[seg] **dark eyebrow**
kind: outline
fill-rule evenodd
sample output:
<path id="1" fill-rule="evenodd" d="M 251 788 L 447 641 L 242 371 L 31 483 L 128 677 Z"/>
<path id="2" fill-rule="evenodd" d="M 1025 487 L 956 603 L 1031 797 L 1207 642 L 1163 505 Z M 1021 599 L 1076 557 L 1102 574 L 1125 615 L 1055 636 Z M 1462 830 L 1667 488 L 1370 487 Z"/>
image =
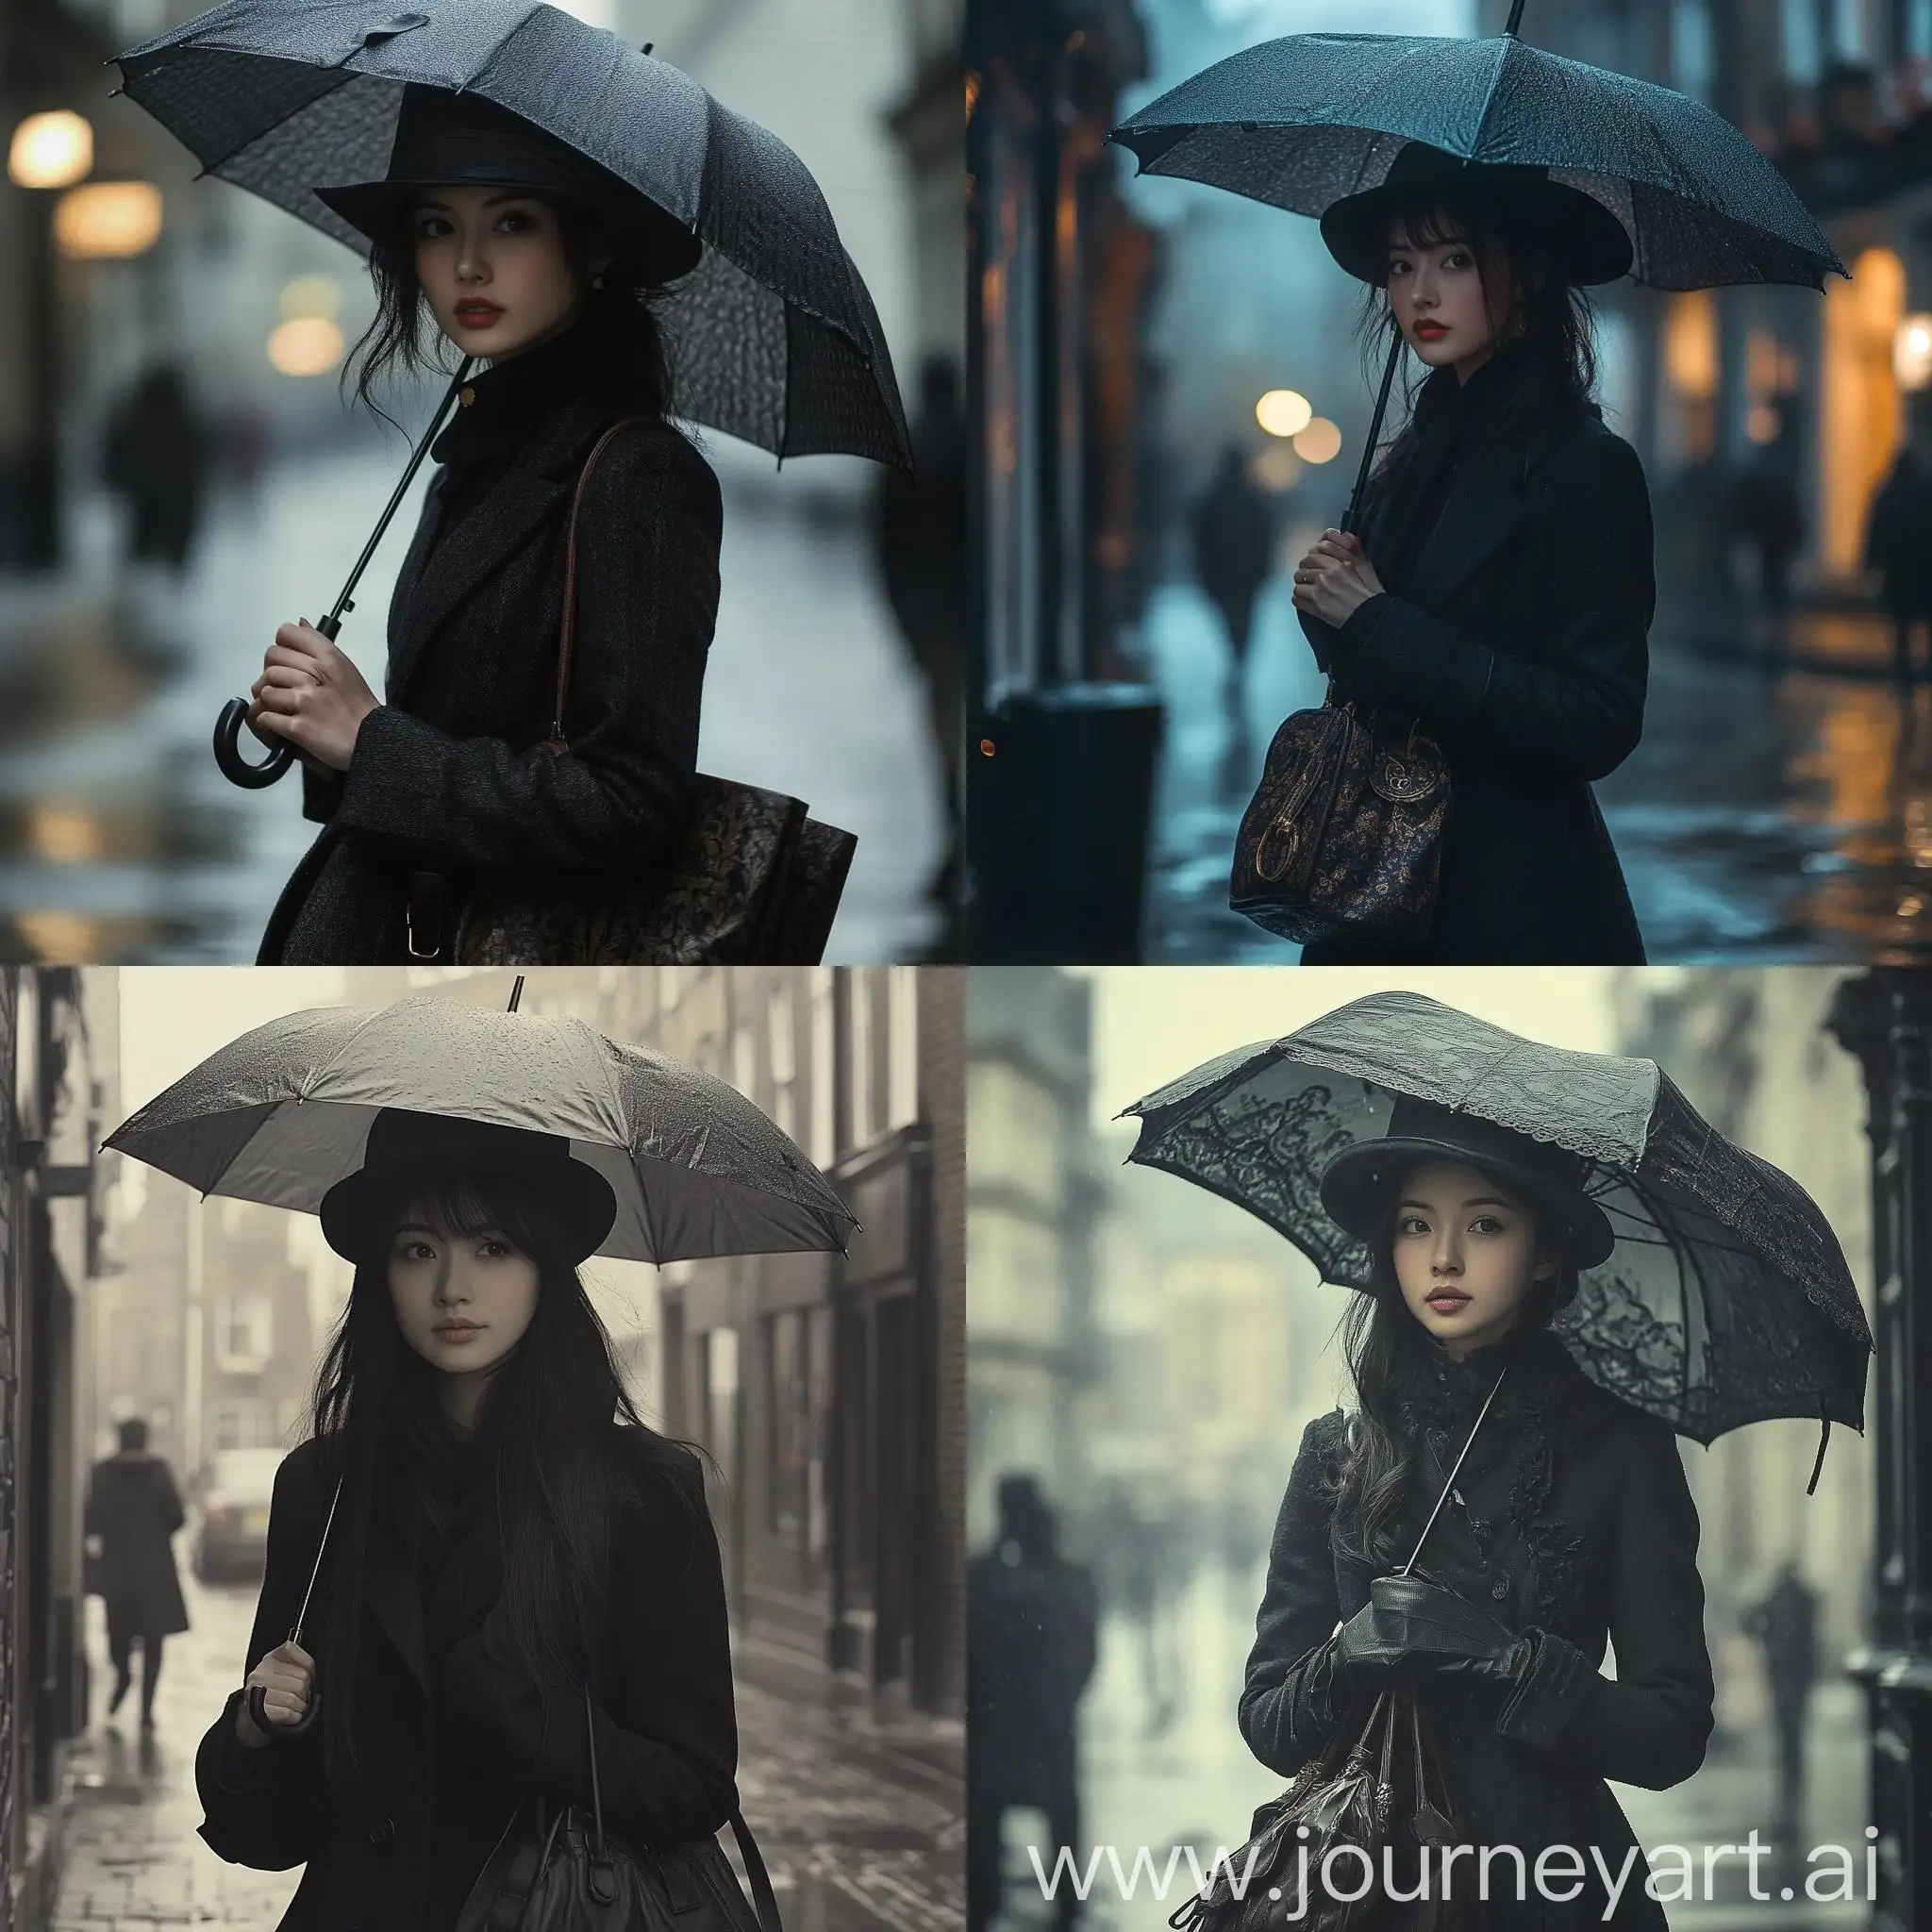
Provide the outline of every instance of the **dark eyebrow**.
<path id="1" fill-rule="evenodd" d="M 519 191 L 510 191 L 492 195 L 483 205 L 487 209 L 508 202 L 538 199 L 532 192 Z M 416 212 L 430 211 L 451 212 L 449 205 L 431 200 L 419 200 L 415 205 Z"/>

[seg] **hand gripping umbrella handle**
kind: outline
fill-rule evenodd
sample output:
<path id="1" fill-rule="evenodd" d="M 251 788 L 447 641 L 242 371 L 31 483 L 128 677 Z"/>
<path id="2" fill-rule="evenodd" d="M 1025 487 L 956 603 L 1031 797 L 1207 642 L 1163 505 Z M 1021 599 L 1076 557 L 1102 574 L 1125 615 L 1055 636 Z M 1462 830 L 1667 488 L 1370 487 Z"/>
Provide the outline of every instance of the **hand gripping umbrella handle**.
<path id="1" fill-rule="evenodd" d="M 472 367 L 475 358 L 464 357 L 331 611 L 312 626 L 332 641 L 338 637 L 343 613 L 353 609 L 353 591 Z M 261 762 L 252 763 L 242 753 L 240 739 L 248 712 L 245 701 L 231 698 L 223 708 L 213 732 L 213 753 L 219 768 L 230 782 L 244 789 L 263 789 L 278 781 L 295 761 L 294 749 L 287 744 L 275 747 Z"/>
<path id="2" fill-rule="evenodd" d="M 267 1715 L 264 1687 L 254 1685 L 247 1690 L 247 1709 L 252 1720 L 266 1736 L 287 1740 L 300 1738 L 313 1727 L 319 1712 L 320 1690 L 313 1690 L 302 1717 L 291 1725 L 272 1722 Z M 343 1478 L 338 1477 L 299 1613 L 287 1641 L 298 1644 L 341 1495 Z"/>

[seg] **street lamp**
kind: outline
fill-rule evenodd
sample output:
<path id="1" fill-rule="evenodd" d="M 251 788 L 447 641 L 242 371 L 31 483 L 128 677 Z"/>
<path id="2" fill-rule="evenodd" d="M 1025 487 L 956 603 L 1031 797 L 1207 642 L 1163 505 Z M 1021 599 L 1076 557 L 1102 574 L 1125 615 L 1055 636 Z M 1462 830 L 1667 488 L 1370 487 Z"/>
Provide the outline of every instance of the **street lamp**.
<path id="1" fill-rule="evenodd" d="M 1901 320 L 1894 333 L 1892 359 L 1895 376 L 1902 390 L 1912 391 L 1924 390 L 1932 380 L 1932 315 L 1920 313 L 1907 315 Z"/>
<path id="2" fill-rule="evenodd" d="M 31 114 L 18 123 L 9 144 L 8 175 L 15 185 L 30 189 L 51 190 L 66 188 L 85 178 L 93 166 L 93 138 L 91 124 L 78 113 L 63 109 Z"/>

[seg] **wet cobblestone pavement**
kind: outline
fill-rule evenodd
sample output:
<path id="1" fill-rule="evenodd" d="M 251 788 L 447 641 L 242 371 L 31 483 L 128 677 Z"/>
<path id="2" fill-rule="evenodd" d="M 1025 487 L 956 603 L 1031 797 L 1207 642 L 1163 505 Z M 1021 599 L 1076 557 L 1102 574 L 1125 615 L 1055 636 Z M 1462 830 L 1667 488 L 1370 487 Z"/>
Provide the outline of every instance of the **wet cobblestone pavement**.
<path id="1" fill-rule="evenodd" d="M 98 1600 L 90 1602 L 95 1721 L 72 1757 L 75 1801 L 66 1824 L 64 1874 L 51 1924 L 21 1932 L 149 1932 L 160 1925 L 271 1929 L 292 1895 L 300 1874 L 258 1872 L 222 1862 L 194 1833 L 202 1814 L 193 1786 L 193 1756 L 200 1737 L 235 1683 L 254 1610 L 255 1586 L 207 1587 L 183 1574 L 192 1629 L 168 1641 L 152 1739 L 138 1733 L 138 1684 L 112 1723 L 101 1719 L 109 1682 Z M 787 1932 L 940 1932 L 963 1924 L 963 1794 L 941 1750 L 915 1754 L 842 1719 L 823 1700 L 786 1696 L 740 1678 L 741 1798 L 770 1871 Z"/>
<path id="2" fill-rule="evenodd" d="M 1768 657 L 1763 635 L 1666 620 L 1655 632 L 1644 742 L 1596 792 L 1621 857 L 1652 963 L 1914 961 L 1932 958 L 1932 692 L 1903 692 L 1890 678 L 1890 641 L 1881 621 L 1860 612 L 1801 615 L 1780 663 Z M 1148 899 L 1147 959 L 1162 963 L 1290 963 L 1296 952 L 1226 910 L 1226 870 L 1235 832 L 1273 727 L 1291 710 L 1321 702 L 1321 682 L 1279 581 L 1260 600 L 1238 739 L 1228 718 L 1229 655 L 1214 610 L 1191 585 L 1164 586 L 1151 600 L 1145 632 L 1150 674 L 1168 702 L 1166 753 L 1158 788 Z"/>

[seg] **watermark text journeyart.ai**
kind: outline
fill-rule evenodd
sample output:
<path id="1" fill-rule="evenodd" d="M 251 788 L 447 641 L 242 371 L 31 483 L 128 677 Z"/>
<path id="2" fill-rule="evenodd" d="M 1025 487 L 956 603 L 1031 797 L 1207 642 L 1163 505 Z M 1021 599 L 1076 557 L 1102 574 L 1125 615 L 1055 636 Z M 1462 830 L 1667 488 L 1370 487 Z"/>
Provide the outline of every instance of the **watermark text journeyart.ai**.
<path id="1" fill-rule="evenodd" d="M 1753 1827 L 1745 1844 L 1657 1845 L 1644 1857 L 1634 1845 L 1614 1861 L 1599 1847 L 1545 1846 L 1531 1859 L 1517 1846 L 1423 1847 L 1419 1870 L 1399 1880 L 1389 1847 L 1377 1861 L 1357 1845 L 1334 1846 L 1317 1858 L 1303 1843 L 1292 1874 L 1280 1874 L 1269 1887 L 1271 1898 L 1282 1898 L 1281 1877 L 1289 1878 L 1287 1923 L 1305 1917 L 1310 1898 L 1360 1901 L 1377 1883 L 1391 1899 L 1540 1897 L 1553 1904 L 1576 1900 L 1594 1875 L 1606 1899 L 1601 1916 L 1607 1922 L 1631 1883 L 1661 1904 L 1713 1899 L 1724 1859 L 1745 1860 L 1750 1899 L 1792 1901 L 1800 1888 L 1786 1882 L 1774 1891 L 1763 1881 L 1760 1861 L 1775 1854 Z M 1058 1846 L 1050 1874 L 1037 1843 L 1026 1848 L 1042 1898 L 1055 1900 L 1063 1885 L 1079 1900 L 1088 1900 L 1109 1880 L 1119 1898 L 1132 1901 L 1143 1887 L 1159 1902 L 1175 1890 L 1185 1866 L 1187 1890 L 1205 1897 L 1218 1886 L 1242 1899 L 1257 1881 L 1252 1849 L 1241 1855 L 1220 1846 L 1205 1868 L 1193 1844 L 1171 1846 L 1162 1864 L 1151 1845 L 1141 1845 L 1124 1864 L 1118 1845 L 1094 1846 L 1082 1866 L 1070 1846 Z M 1866 1826 L 1862 1862 L 1852 1846 L 1815 1844 L 1804 1857 L 1803 1897 L 1817 1904 L 1876 1898 L 1878 1828 Z"/>

